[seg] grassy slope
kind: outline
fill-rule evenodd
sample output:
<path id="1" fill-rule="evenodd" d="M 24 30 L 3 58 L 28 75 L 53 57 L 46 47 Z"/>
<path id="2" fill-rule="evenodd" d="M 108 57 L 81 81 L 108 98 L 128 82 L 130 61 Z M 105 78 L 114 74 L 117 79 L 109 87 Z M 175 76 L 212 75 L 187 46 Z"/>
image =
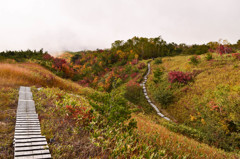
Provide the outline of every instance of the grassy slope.
<path id="1" fill-rule="evenodd" d="M 22 85 L 28 86 L 32 86 L 34 85 L 37 87 L 57 87 L 64 90 L 73 92 L 77 94 L 88 94 L 88 93 L 93 91 L 94 90 L 88 88 L 86 89 L 80 86 L 79 85 L 68 80 L 63 79 L 55 75 L 41 66 L 37 64 L 31 63 L 15 63 L 11 64 L 7 63 L 0 63 L 0 87 L 6 87 L 6 86 L 10 87 L 14 87 L 16 88 Z"/>
<path id="2" fill-rule="evenodd" d="M 61 96 L 66 94 L 65 91 L 71 93 L 87 96 L 92 90 L 87 88 L 83 88 L 73 82 L 61 79 L 62 78 L 57 77 L 47 70 L 40 66 L 35 64 L 8 64 L 0 63 L 0 80 L 1 82 L 0 87 L 5 89 L 8 88 L 16 88 L 13 91 L 5 91 L 9 92 L 9 96 L 1 96 L 1 100 L 10 97 L 11 101 L 7 101 L 7 105 L 13 109 L 13 113 L 16 106 L 12 107 L 12 103 L 16 104 L 17 94 L 16 87 L 17 88 L 21 85 L 33 86 L 56 87 L 52 89 L 44 89 L 39 92 L 34 91 L 34 94 L 38 97 L 37 101 L 42 104 L 36 105 L 40 113 L 42 126 L 45 125 L 42 129 L 49 142 L 52 137 L 54 139 L 50 146 L 53 156 L 62 158 L 66 157 L 70 157 L 74 158 L 79 156 L 79 151 L 86 152 L 82 154 L 84 158 L 88 155 L 95 157 L 102 157 L 106 155 L 93 145 L 91 143 L 88 138 L 88 133 L 84 130 L 76 130 L 76 127 L 70 123 L 62 123 L 66 113 L 57 107 L 59 105 L 59 101 L 63 102 Z M 161 149 L 163 158 L 169 158 L 179 156 L 179 157 L 200 158 L 233 158 L 233 155 L 197 142 L 181 135 L 171 132 L 162 126 L 157 124 L 160 119 L 155 117 L 157 122 L 148 121 L 150 118 L 141 114 L 134 114 L 133 116 L 138 122 L 138 129 L 136 130 L 139 135 L 139 144 L 144 144 L 144 143 L 151 147 L 156 147 Z M 86 106 L 89 104 L 84 97 L 79 97 L 68 95 L 67 100 L 65 104 L 77 101 Z M 1 129 L 1 134 L 5 134 L 7 132 L 13 134 L 13 121 L 9 126 L 7 131 Z M 6 154 L 11 157 L 11 144 L 5 144 L 5 149 L 10 149 Z M 6 138 L 5 143 L 12 143 L 12 138 Z M 155 144 L 151 145 L 148 145 L 148 140 L 153 140 Z M 1 121 L 8 119 L 5 116 L 1 118 Z M 2 104 L 1 104 L 1 111 L 3 106 Z M 84 146 L 77 147 L 83 144 Z M 66 148 L 67 151 L 62 151 Z M 60 87 L 63 91 L 59 90 Z M 10 92 L 16 92 L 12 94 Z"/>
<path id="3" fill-rule="evenodd" d="M 193 128 L 204 136 L 203 138 L 195 137 L 205 142 L 227 150 L 239 153 L 238 148 L 238 139 L 233 136 L 237 134 L 236 127 L 231 128 L 231 122 L 234 122 L 237 126 L 239 122 L 239 116 L 237 112 L 239 112 L 239 99 L 240 89 L 239 85 L 240 81 L 239 74 L 240 74 L 239 65 L 239 60 L 235 60 L 232 56 L 227 55 L 222 57 L 214 54 L 214 60 L 208 61 L 205 58 L 206 55 L 200 55 L 200 63 L 197 65 L 190 64 L 188 59 L 192 56 L 185 56 L 169 57 L 163 58 L 163 64 L 157 64 L 152 63 L 152 72 L 147 83 L 147 87 L 150 97 L 159 108 L 163 107 L 154 99 L 155 88 L 158 88 L 162 86 L 161 84 L 174 91 L 175 100 L 163 110 L 174 117 L 178 123 L 183 123 Z M 173 84 L 170 88 L 170 83 L 167 82 L 168 72 L 176 70 L 174 71 L 193 72 L 199 72 L 194 78 L 194 81 L 180 87 Z M 158 68 L 164 70 L 164 74 L 162 78 L 162 82 L 154 83 L 153 81 L 154 77 L 153 72 Z M 217 106 L 218 109 L 212 108 L 211 101 Z M 235 147 L 231 145 L 236 145 Z"/>
<path id="4" fill-rule="evenodd" d="M 222 58 L 215 55 L 215 61 L 206 61 L 204 58 L 205 55 L 202 55 L 200 64 L 196 66 L 190 64 L 188 59 L 192 56 L 183 56 L 169 57 L 163 58 L 163 64 L 155 65 L 152 62 L 152 72 L 158 68 L 164 68 L 166 72 L 176 70 L 186 72 L 192 72 L 195 70 L 199 70 L 200 74 L 195 77 L 194 82 L 187 85 L 182 88 L 182 89 L 175 93 L 177 100 L 173 103 L 168 106 L 167 111 L 169 113 L 175 118 L 176 118 L 178 122 L 183 122 L 190 119 L 190 114 L 194 111 L 193 109 L 195 104 L 193 99 L 197 99 L 200 101 L 207 91 L 208 90 L 214 90 L 219 84 L 226 85 L 230 85 L 232 88 L 239 85 L 240 81 L 239 74 L 240 76 L 239 61 L 234 61 L 230 58 Z M 151 97 L 154 101 L 153 94 L 153 89 L 149 88 L 152 86 L 157 87 L 153 82 L 153 73 L 151 73 L 147 84 L 148 84 Z M 167 78 L 167 74 L 165 74 L 165 80 Z M 161 108 L 160 104 L 157 105 Z M 155 103 L 159 103 L 156 100 Z"/>

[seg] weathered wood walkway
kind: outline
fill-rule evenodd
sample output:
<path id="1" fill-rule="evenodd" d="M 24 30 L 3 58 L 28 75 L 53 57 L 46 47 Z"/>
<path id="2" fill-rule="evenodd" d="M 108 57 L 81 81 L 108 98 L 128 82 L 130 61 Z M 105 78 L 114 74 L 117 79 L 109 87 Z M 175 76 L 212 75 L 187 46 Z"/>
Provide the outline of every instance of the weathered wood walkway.
<path id="1" fill-rule="evenodd" d="M 154 105 L 148 96 L 147 91 L 145 85 L 147 81 L 147 78 L 150 73 L 151 70 L 150 63 L 148 63 L 148 71 L 146 75 L 144 76 L 144 80 L 142 84 L 141 84 L 143 88 L 143 92 L 145 97 L 150 105 L 154 108 L 158 115 L 165 119 L 169 121 L 171 121 L 168 117 L 164 116 L 159 110 L 156 105 Z"/>
<path id="2" fill-rule="evenodd" d="M 21 86 L 19 91 L 19 95 L 18 106 L 16 116 L 16 121 L 14 139 L 14 158 L 17 159 L 42 159 L 51 158 L 51 156 L 47 143 L 45 136 L 41 136 L 40 122 L 39 124 L 38 114 L 36 113 L 34 100 L 33 102 L 32 97 L 32 93 L 30 89 L 30 87 L 25 87 Z"/>

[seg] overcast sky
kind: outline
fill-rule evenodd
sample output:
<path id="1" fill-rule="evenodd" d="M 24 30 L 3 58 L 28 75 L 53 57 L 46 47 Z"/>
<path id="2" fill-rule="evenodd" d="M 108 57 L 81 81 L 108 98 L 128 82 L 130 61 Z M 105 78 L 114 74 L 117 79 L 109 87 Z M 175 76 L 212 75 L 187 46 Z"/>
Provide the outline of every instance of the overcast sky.
<path id="1" fill-rule="evenodd" d="M 31 49 L 37 49 L 43 48 L 51 53 L 59 52 L 64 50 L 77 51 L 85 49 L 110 48 L 112 43 L 116 40 L 126 40 L 134 36 L 149 37 L 155 37 L 160 36 L 168 42 L 192 44 L 196 43 L 200 44 L 219 40 L 219 38 L 228 39 L 231 43 L 235 43 L 240 37 L 240 0 L 0 0 L 0 51 L 10 50 Z"/>

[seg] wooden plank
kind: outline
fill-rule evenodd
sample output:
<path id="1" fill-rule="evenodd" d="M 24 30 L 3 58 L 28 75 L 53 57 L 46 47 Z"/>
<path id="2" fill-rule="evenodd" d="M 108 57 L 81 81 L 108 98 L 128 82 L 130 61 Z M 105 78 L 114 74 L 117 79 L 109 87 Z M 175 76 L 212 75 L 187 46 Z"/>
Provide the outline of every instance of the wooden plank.
<path id="1" fill-rule="evenodd" d="M 23 139 L 17 139 L 16 138 L 15 143 L 20 143 L 33 142 L 46 141 L 46 138 L 42 137 L 44 138 L 37 138 Z"/>
<path id="2" fill-rule="evenodd" d="M 31 92 L 31 88 L 29 87 L 25 87 L 25 92 Z"/>
<path id="3" fill-rule="evenodd" d="M 26 119 L 23 118 L 21 119 L 16 119 L 16 122 L 23 122 L 24 121 L 29 122 L 33 122 L 38 121 L 39 123 L 39 119 L 37 118 L 32 118 L 28 119 L 30 118 L 24 118 Z"/>
<path id="4" fill-rule="evenodd" d="M 24 123 L 39 123 L 39 120 L 35 119 L 37 120 L 29 120 L 31 121 L 25 120 L 20 120 L 22 121 L 17 120 L 16 123 L 21 123 L 19 124 Z"/>
<path id="5" fill-rule="evenodd" d="M 38 138 L 43 136 L 41 135 L 30 135 L 26 136 L 27 135 L 23 136 L 14 136 L 14 138 L 19 139 L 33 138 Z"/>
<path id="6" fill-rule="evenodd" d="M 21 128 L 15 128 L 15 132 L 17 130 L 41 130 L 41 128 L 39 127 L 25 128 L 23 128 L 19 127 Z"/>
<path id="7" fill-rule="evenodd" d="M 20 128 L 29 129 L 40 128 L 40 125 L 35 126 L 33 125 L 29 126 L 15 126 L 15 128 Z"/>
<path id="8" fill-rule="evenodd" d="M 14 130 L 27 130 L 25 131 L 32 130 L 40 130 L 41 129 L 39 125 L 39 127 L 20 127 Z M 19 129 L 20 128 L 22 129 Z"/>
<path id="9" fill-rule="evenodd" d="M 18 115 L 22 115 L 31 116 L 38 116 L 38 115 L 35 111 L 34 113 L 30 112 L 18 112 L 17 116 Z"/>
<path id="10" fill-rule="evenodd" d="M 37 132 L 41 132 L 40 128 L 39 130 L 15 130 L 15 133 L 30 133 Z"/>
<path id="11" fill-rule="evenodd" d="M 27 151 L 38 150 L 42 150 L 49 149 L 48 145 L 44 145 L 46 146 L 36 146 L 22 147 L 15 147 L 15 152 L 20 151 Z"/>
<path id="12" fill-rule="evenodd" d="M 159 112 L 160 113 L 156 113 L 160 116 L 163 117 L 165 116 L 163 114 Z"/>
<path id="13" fill-rule="evenodd" d="M 45 141 L 41 141 L 43 142 L 38 142 L 24 143 L 15 143 L 15 147 L 19 147 L 32 146 L 36 146 L 47 145 L 47 142 Z"/>
<path id="14" fill-rule="evenodd" d="M 30 125 L 31 124 L 35 124 L 39 125 L 40 124 L 39 121 L 31 121 L 29 122 L 25 121 L 19 122 L 20 121 L 16 122 L 16 125 L 21 125 L 26 124 Z"/>
<path id="15" fill-rule="evenodd" d="M 39 155 L 29 156 L 19 157 L 15 157 L 15 159 L 51 159 L 51 155 L 49 154 L 45 154 L 43 155 Z"/>
<path id="16" fill-rule="evenodd" d="M 20 86 L 19 92 L 20 91 L 21 91 L 25 92 L 26 90 L 27 89 L 23 86 Z"/>
<path id="17" fill-rule="evenodd" d="M 13 139 L 16 140 L 29 139 L 41 138 L 45 138 L 45 136 L 39 135 L 36 136 L 35 134 L 36 137 L 31 137 L 33 136 L 29 137 L 30 136 L 24 136 L 24 138 L 19 137 L 21 138 L 18 137 L 20 136 L 17 136 Z"/>
<path id="18" fill-rule="evenodd" d="M 40 127 L 40 124 L 17 124 L 19 125 L 15 125 L 15 127 Z"/>
<path id="19" fill-rule="evenodd" d="M 16 120 L 29 120 L 38 119 L 38 116 L 30 116 L 26 117 L 22 116 L 18 116 L 17 118 L 16 116 Z"/>
<path id="20" fill-rule="evenodd" d="M 15 125 L 19 126 L 23 126 L 28 125 L 26 126 L 38 125 L 39 127 L 40 123 L 38 122 L 39 123 L 35 122 L 30 122 L 32 123 L 28 122 L 23 122 L 25 123 L 21 122 L 23 123 L 16 123 Z"/>
<path id="21" fill-rule="evenodd" d="M 24 132 L 15 132 L 15 136 L 19 136 L 28 135 L 41 135 L 41 132 L 31 132 L 28 131 Z"/>
<path id="22" fill-rule="evenodd" d="M 15 156 L 17 157 L 20 156 L 29 156 L 38 155 L 49 154 L 50 153 L 48 149 L 44 150 L 39 150 L 27 151 L 23 151 L 15 152 Z"/>
<path id="23" fill-rule="evenodd" d="M 18 113 L 17 116 L 18 117 L 39 117 L 37 116 L 39 115 L 34 112 L 25 113 L 24 111 L 24 113 L 18 112 L 16 113 Z"/>

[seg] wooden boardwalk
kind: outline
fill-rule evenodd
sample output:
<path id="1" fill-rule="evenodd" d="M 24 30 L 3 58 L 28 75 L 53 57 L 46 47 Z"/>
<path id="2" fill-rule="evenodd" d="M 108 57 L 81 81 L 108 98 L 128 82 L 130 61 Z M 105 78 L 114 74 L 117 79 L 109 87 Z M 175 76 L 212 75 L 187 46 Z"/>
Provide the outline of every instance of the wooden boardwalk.
<path id="1" fill-rule="evenodd" d="M 165 119 L 169 121 L 171 121 L 168 117 L 164 116 L 159 110 L 156 105 L 153 104 L 148 95 L 147 92 L 145 85 L 147 81 L 148 75 L 149 75 L 151 70 L 150 63 L 148 63 L 148 71 L 146 75 L 144 76 L 144 80 L 141 85 L 142 86 L 144 95 L 150 105 L 154 108 L 158 115 Z"/>
<path id="2" fill-rule="evenodd" d="M 36 113 L 34 100 L 33 102 L 32 97 L 32 93 L 30 89 L 30 87 L 25 87 L 21 86 L 19 91 L 19 95 L 18 106 L 16 116 L 16 121 L 14 139 L 14 158 L 17 159 L 42 159 L 51 158 L 51 156 L 47 143 L 45 136 L 41 136 L 40 122 L 39 124 L 38 114 Z"/>

